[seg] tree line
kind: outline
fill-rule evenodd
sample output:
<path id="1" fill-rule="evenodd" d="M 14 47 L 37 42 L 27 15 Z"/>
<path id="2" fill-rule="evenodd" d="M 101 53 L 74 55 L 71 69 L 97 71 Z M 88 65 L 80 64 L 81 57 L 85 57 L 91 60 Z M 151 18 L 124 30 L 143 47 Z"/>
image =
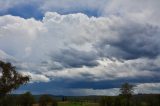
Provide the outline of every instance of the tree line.
<path id="1" fill-rule="evenodd" d="M 140 94 L 134 95 L 133 92 L 134 94 L 133 90 L 134 91 L 133 85 L 126 83 L 122 84 L 122 85 L 120 89 L 120 95 L 116 96 L 107 96 L 101 97 L 100 102 L 100 106 L 160 106 L 160 94 Z"/>
<path id="2" fill-rule="evenodd" d="M 50 96 L 46 94 L 39 96 L 41 97 L 37 100 L 36 101 L 34 94 L 33 96 L 30 92 L 26 92 L 26 93 L 18 95 L 7 95 L 3 98 L 2 98 L 0 102 L 0 106 L 33 106 L 33 104 L 39 104 L 39 106 L 56 106 L 58 105 L 56 100 L 55 100 Z"/>

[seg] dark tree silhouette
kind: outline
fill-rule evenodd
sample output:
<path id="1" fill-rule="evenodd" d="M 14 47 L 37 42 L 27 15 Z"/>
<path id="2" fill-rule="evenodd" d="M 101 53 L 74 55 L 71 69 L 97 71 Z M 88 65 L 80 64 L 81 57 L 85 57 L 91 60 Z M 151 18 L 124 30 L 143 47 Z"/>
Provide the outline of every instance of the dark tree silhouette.
<path id="1" fill-rule="evenodd" d="M 131 99 L 132 95 L 134 92 L 134 87 L 133 89 L 134 86 L 128 83 L 124 83 L 124 85 L 123 83 L 120 89 L 121 95 L 125 98 L 126 102 L 126 106 L 130 106 Z"/>
<path id="2" fill-rule="evenodd" d="M 65 96 L 63 96 L 62 99 L 62 101 L 67 101 L 67 97 Z"/>
<path id="3" fill-rule="evenodd" d="M 125 83 L 121 86 L 120 91 L 121 95 L 126 96 L 131 96 L 133 94 L 134 90 L 133 88 L 134 86 L 128 83 Z"/>
<path id="4" fill-rule="evenodd" d="M 0 106 L 19 106 L 17 103 L 17 101 L 18 97 L 13 95 L 6 95 L 5 98 L 1 99 L 0 102 Z"/>
<path id="5" fill-rule="evenodd" d="M 52 102 L 52 98 L 48 95 L 42 95 L 39 99 L 39 105 L 42 106 L 46 106 L 50 103 Z"/>
<path id="6" fill-rule="evenodd" d="M 42 95 L 39 99 L 39 106 L 46 106 L 50 105 L 53 106 L 57 106 L 57 104 L 58 106 L 57 101 L 53 100 L 54 99 L 50 96 L 46 94 Z"/>
<path id="7" fill-rule="evenodd" d="M 15 66 L 11 66 L 13 65 L 10 63 L 5 62 L 1 61 L 0 62 L 0 98 L 4 97 L 5 95 L 11 92 L 11 91 L 16 89 L 20 87 L 20 85 L 26 84 L 29 80 L 31 78 L 28 76 L 24 76 L 17 72 Z"/>
<path id="8" fill-rule="evenodd" d="M 35 99 L 33 95 L 29 92 L 27 92 L 25 93 L 20 95 L 18 100 L 19 102 L 19 106 L 31 106 L 35 103 Z"/>

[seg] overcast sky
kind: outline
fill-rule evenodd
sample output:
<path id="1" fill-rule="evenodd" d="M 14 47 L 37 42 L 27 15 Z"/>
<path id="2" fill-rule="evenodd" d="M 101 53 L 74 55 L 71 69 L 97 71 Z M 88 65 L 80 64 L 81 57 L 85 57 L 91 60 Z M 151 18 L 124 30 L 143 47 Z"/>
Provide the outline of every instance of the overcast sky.
<path id="1" fill-rule="evenodd" d="M 125 81 L 135 85 L 135 93 L 160 93 L 160 11 L 160 0 L 0 0 L 0 60 L 11 62 L 16 66 L 18 71 L 26 75 L 30 75 L 32 79 L 28 85 L 22 87 L 15 92 L 20 93 L 27 91 L 30 91 L 35 94 L 49 93 L 53 94 L 62 95 L 115 95 L 119 94 L 119 88 Z"/>

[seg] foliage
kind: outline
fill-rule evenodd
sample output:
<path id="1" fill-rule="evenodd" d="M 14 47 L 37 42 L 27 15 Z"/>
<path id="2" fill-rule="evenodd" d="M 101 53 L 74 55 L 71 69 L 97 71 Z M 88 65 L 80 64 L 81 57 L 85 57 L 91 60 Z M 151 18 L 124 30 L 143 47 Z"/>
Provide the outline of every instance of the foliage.
<path id="1" fill-rule="evenodd" d="M 57 106 L 57 101 L 53 100 L 53 98 L 51 96 L 47 95 L 42 95 L 39 99 L 39 106 L 49 106 L 47 105 L 53 106 Z"/>
<path id="2" fill-rule="evenodd" d="M 13 64 L 9 63 L 6 63 L 2 61 L 0 61 L 0 74 L 1 72 L 0 81 L 0 97 L 4 97 L 5 95 L 13 90 L 17 89 L 20 85 L 26 84 L 29 80 L 29 76 L 24 76 L 17 72 L 15 67 L 11 65 Z"/>
<path id="3" fill-rule="evenodd" d="M 62 99 L 62 101 L 67 101 L 67 97 L 65 96 L 63 96 Z"/>
<path id="4" fill-rule="evenodd" d="M 124 83 L 124 85 L 123 83 L 120 89 L 120 92 L 123 99 L 122 100 L 123 104 L 125 104 L 125 106 L 130 106 L 131 104 L 131 99 L 132 95 L 134 92 L 134 87 L 133 89 L 134 86 L 128 83 Z"/>
<path id="5" fill-rule="evenodd" d="M 10 95 L 6 95 L 5 97 L 0 100 L 0 106 L 17 106 L 17 96 Z"/>
<path id="6" fill-rule="evenodd" d="M 121 95 L 126 96 L 127 96 L 127 97 L 132 95 L 134 91 L 133 86 L 134 88 L 134 86 L 128 83 L 124 83 L 124 85 L 123 83 L 120 89 L 120 91 Z"/>
<path id="7" fill-rule="evenodd" d="M 25 93 L 20 95 L 18 100 L 18 104 L 21 106 L 32 106 L 35 102 L 34 96 L 29 92 L 27 92 Z"/>
<path id="8" fill-rule="evenodd" d="M 128 106 L 126 97 L 120 96 L 102 96 L 104 97 L 96 96 L 88 96 L 88 101 L 85 100 L 86 96 L 82 97 L 72 96 L 74 97 L 67 96 L 67 101 L 64 102 L 59 99 L 58 104 L 58 106 Z M 156 94 L 139 94 L 137 95 L 133 95 L 130 101 L 130 106 L 160 106 L 160 95 Z M 0 102 L 0 106 L 31 106 L 29 105 L 25 105 L 19 104 L 19 100 L 20 102 L 22 99 L 27 101 L 28 96 L 24 96 L 24 95 L 28 95 L 28 93 L 24 93 L 26 94 L 18 95 L 6 95 L 4 99 L 3 97 L 3 102 Z M 53 102 L 52 96 L 47 95 L 47 97 L 43 95 L 43 100 L 49 96 L 50 99 L 47 100 L 47 106 L 57 106 L 57 102 L 56 101 Z M 56 100 L 58 100 L 59 97 L 55 96 L 53 96 L 55 101 Z M 94 97 L 95 98 L 101 101 L 99 103 L 98 101 L 96 102 L 94 101 Z M 73 100 L 73 98 L 78 98 L 76 99 L 80 101 L 78 102 Z M 35 102 L 33 106 L 41 106 L 36 103 Z M 35 95 L 34 97 L 35 99 L 37 95 Z M 29 95 L 31 95 L 30 93 Z M 102 104 L 103 103 L 105 104 Z"/>

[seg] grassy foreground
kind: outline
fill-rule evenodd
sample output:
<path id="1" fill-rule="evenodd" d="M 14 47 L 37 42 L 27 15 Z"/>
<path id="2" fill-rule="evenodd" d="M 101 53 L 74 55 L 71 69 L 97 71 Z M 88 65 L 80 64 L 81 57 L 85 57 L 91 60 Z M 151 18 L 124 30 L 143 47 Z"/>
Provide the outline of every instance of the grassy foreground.
<path id="1" fill-rule="evenodd" d="M 94 103 L 84 102 L 60 102 L 59 101 L 58 106 L 99 106 L 99 104 L 98 103 Z"/>

